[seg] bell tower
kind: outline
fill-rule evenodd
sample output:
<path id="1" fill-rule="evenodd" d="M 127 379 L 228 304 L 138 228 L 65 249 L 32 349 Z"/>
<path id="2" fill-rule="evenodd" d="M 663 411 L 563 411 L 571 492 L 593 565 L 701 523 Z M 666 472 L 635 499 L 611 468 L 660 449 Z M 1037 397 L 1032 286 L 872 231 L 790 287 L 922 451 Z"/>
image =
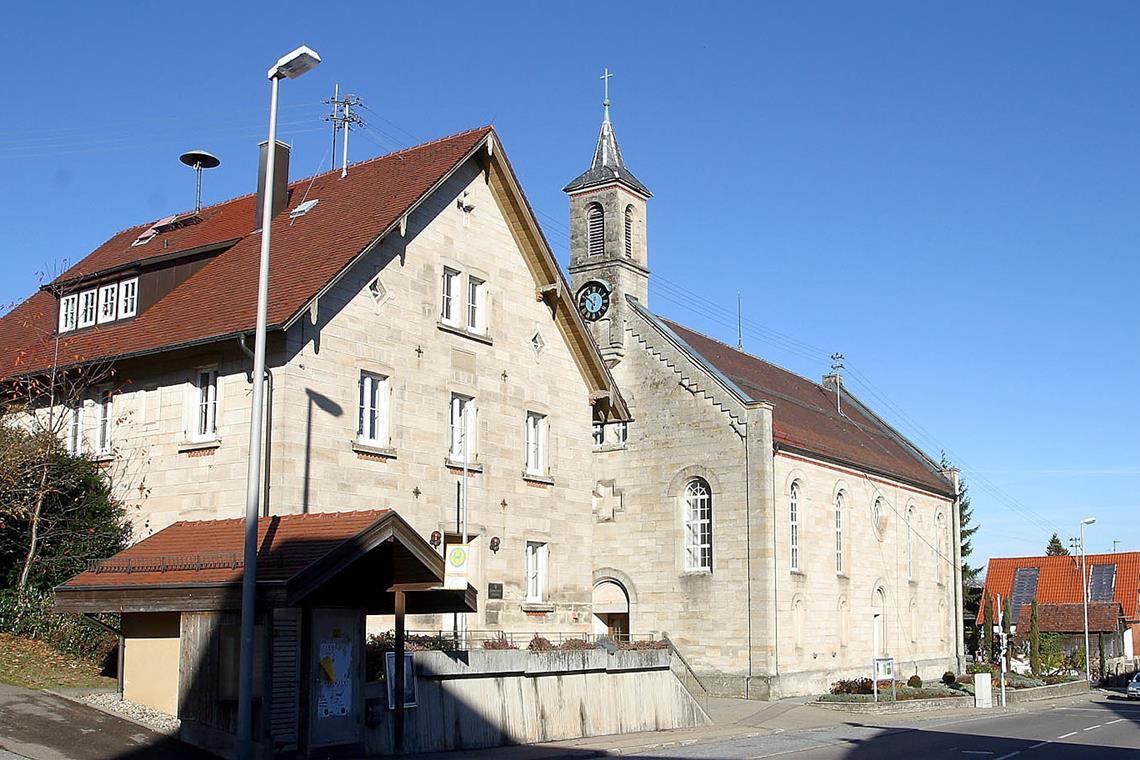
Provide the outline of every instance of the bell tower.
<path id="1" fill-rule="evenodd" d="M 613 74 L 607 69 L 601 77 L 604 83 L 603 118 L 591 166 L 563 189 L 569 197 L 571 242 L 569 272 L 578 310 L 589 325 L 605 360 L 613 366 L 624 356 L 625 324 L 629 310 L 625 296 L 632 296 L 644 306 L 648 305 L 648 259 L 646 225 L 647 201 L 653 194 L 626 168 L 610 118 L 609 79 Z"/>

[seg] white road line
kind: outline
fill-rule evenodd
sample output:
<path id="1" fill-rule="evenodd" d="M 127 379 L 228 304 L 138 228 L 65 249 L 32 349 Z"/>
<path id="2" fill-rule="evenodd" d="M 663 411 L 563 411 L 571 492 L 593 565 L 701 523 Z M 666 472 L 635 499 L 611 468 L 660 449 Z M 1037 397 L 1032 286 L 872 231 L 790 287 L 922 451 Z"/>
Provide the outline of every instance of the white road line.
<path id="1" fill-rule="evenodd" d="M 1057 737 L 1059 739 L 1063 739 L 1077 734 L 1078 732 L 1077 731 L 1073 731 Z"/>
<path id="2" fill-rule="evenodd" d="M 1020 749 L 1019 751 L 1015 751 L 999 757 L 994 760 L 1006 760 L 1019 754 L 1020 754 Z"/>
<path id="3" fill-rule="evenodd" d="M 1029 749 L 1034 749 L 1039 748 L 1048 744 L 1049 744 L 1049 741 L 1043 741 L 1026 748 Z"/>
<path id="4" fill-rule="evenodd" d="M 1101 724 L 1097 724 L 1083 729 L 1081 730 L 1086 731 L 1090 731 L 1098 728 L 1101 727 Z"/>
<path id="5" fill-rule="evenodd" d="M 1103 725 L 1109 725 L 1117 723 L 1122 721 L 1126 719 L 1123 718 L 1119 718 L 1121 719 L 1116 719 L 1108 722 Z"/>

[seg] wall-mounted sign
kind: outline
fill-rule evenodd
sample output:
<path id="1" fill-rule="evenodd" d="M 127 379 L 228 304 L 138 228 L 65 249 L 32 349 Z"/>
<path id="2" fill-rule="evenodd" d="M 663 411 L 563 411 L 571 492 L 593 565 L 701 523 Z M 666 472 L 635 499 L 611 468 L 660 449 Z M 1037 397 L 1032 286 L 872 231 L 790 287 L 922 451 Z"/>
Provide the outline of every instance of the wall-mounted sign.
<path id="1" fill-rule="evenodd" d="M 470 544 L 446 544 L 444 556 L 445 560 L 445 568 L 444 589 L 451 589 L 466 590 L 468 583 L 467 579 L 470 550 Z"/>
<path id="2" fill-rule="evenodd" d="M 504 588 L 502 583 L 489 583 L 487 591 L 487 599 L 503 599 L 503 590 Z"/>

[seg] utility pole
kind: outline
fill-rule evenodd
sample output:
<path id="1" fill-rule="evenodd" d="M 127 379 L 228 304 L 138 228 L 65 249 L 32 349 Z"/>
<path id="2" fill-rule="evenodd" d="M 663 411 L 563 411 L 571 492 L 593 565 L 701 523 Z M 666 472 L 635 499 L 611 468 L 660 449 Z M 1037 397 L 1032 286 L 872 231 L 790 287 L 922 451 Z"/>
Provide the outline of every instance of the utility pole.
<path id="1" fill-rule="evenodd" d="M 841 403 L 840 399 L 841 381 L 841 371 L 844 367 L 844 357 L 842 353 L 836 352 L 831 355 L 832 362 L 831 369 L 835 379 L 836 393 L 836 406 L 837 412 L 841 414 Z"/>
<path id="2" fill-rule="evenodd" d="M 1004 608 L 1000 594 L 997 598 L 998 612 L 998 633 L 1000 644 L 999 664 L 1000 676 L 1001 705 L 1003 708 L 1007 706 L 1006 693 L 1005 665 L 1008 645 L 1004 622 Z"/>
<path id="3" fill-rule="evenodd" d="M 339 83 L 334 88 L 334 97 L 323 102 L 332 106 L 332 113 L 324 118 L 333 123 L 332 148 L 332 154 L 335 158 L 338 131 L 343 131 L 342 140 L 342 151 L 341 174 L 342 178 L 347 176 L 349 136 L 350 131 L 353 126 L 364 126 L 364 120 L 357 114 L 352 111 L 352 107 L 363 105 L 363 101 L 357 96 L 348 93 L 341 99 L 339 92 Z"/>

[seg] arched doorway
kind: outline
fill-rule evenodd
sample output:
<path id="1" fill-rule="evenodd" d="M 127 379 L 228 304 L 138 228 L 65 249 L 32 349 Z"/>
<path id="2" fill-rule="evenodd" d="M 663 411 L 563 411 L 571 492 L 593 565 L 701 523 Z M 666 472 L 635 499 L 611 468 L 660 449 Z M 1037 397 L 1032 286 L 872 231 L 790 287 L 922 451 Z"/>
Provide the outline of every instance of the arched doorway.
<path id="1" fill-rule="evenodd" d="M 629 607 L 629 598 L 625 589 L 619 582 L 608 579 L 595 584 L 592 597 L 593 617 L 593 633 L 608 635 L 616 640 L 628 639 L 630 630 Z"/>

